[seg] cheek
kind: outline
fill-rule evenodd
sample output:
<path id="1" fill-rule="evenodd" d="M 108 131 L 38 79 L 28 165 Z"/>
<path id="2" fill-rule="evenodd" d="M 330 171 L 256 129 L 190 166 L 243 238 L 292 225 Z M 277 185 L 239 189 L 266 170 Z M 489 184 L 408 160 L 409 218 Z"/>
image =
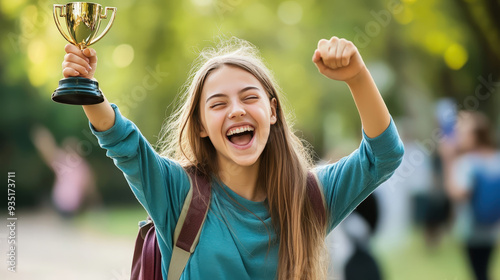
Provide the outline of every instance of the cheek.
<path id="1" fill-rule="evenodd" d="M 271 111 L 266 108 L 264 108 L 260 106 L 258 106 L 247 110 L 247 112 L 251 114 L 254 119 L 258 122 L 262 132 L 263 132 L 262 135 L 267 137 L 270 131 L 271 121 Z"/>
<path id="2" fill-rule="evenodd" d="M 269 137 L 271 129 L 271 125 L 268 118 L 267 117 L 264 121 L 266 122 L 260 126 L 261 128 L 261 134 L 260 134 L 263 139 L 264 137 L 266 141 Z"/>
<path id="3" fill-rule="evenodd" d="M 205 124 L 209 134 L 212 135 L 216 134 L 216 135 L 220 134 L 222 128 L 222 124 L 223 124 L 225 114 L 221 112 L 208 112 L 205 116 Z"/>
<path id="4" fill-rule="evenodd" d="M 256 106 L 249 107 L 247 110 L 249 112 L 255 117 L 259 118 L 259 121 L 264 121 L 269 122 L 271 115 L 271 111 L 270 107 L 266 106 L 262 104 L 256 104 Z"/>
<path id="5" fill-rule="evenodd" d="M 265 140 L 264 138 L 265 142 L 266 143 L 268 142 L 270 137 L 270 131 L 271 133 L 270 128 L 271 127 L 267 127 L 265 131 L 265 136 L 264 134 Z"/>

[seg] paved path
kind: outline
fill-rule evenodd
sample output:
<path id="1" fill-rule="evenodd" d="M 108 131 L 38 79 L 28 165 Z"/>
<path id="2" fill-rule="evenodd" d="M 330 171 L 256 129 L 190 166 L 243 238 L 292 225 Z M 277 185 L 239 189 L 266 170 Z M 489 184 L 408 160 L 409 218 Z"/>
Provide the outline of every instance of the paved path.
<path id="1" fill-rule="evenodd" d="M 135 238 L 121 237 L 116 237 L 76 227 L 70 222 L 63 221 L 54 213 L 46 211 L 37 212 L 19 213 L 17 222 L 16 235 L 18 248 L 16 253 L 17 257 L 17 272 L 13 273 L 8 271 L 7 255 L 8 251 L 7 237 L 9 233 L 7 217 L 0 216 L 0 241 L 0 252 L 3 257 L 0 266 L 0 279 L 13 280 L 91 280 L 128 280 Z"/>

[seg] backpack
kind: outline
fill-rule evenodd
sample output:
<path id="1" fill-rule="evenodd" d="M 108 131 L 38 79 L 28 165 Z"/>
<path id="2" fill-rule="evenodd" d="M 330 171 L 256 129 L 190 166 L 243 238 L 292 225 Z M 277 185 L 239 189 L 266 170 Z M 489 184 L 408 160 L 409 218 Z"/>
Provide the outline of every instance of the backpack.
<path id="1" fill-rule="evenodd" d="M 174 233 L 174 246 L 168 273 L 168 280 L 178 280 L 184 270 L 190 256 L 194 251 L 198 242 L 202 227 L 208 211 L 211 197 L 211 186 L 207 178 L 195 172 L 188 172 L 191 180 L 191 186 L 182 208 Z M 161 254 L 158 246 L 154 224 L 149 216 L 147 220 L 139 222 L 139 232 L 136 240 L 131 272 L 131 280 L 163 280 L 161 266 Z M 307 178 L 307 194 L 313 205 L 316 213 L 326 225 L 326 212 L 321 191 L 316 176 L 312 173 L 308 171 Z"/>
<path id="2" fill-rule="evenodd" d="M 500 173 L 496 172 L 495 173 L 486 171 L 484 168 L 476 168 L 474 176 L 474 185 L 471 202 L 474 217 L 476 222 L 483 225 L 492 225 L 500 221 Z"/>

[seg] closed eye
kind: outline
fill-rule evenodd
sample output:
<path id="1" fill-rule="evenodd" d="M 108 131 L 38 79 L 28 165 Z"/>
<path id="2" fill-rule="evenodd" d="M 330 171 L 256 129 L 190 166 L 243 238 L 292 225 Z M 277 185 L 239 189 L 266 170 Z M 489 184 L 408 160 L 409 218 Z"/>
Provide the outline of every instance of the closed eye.
<path id="1" fill-rule="evenodd" d="M 210 106 L 211 109 L 219 107 L 224 105 L 226 103 L 218 102 L 220 103 L 216 103 Z"/>
<path id="2" fill-rule="evenodd" d="M 249 95 L 251 96 L 247 96 L 244 100 L 254 100 L 259 99 L 259 96 L 253 95 Z"/>

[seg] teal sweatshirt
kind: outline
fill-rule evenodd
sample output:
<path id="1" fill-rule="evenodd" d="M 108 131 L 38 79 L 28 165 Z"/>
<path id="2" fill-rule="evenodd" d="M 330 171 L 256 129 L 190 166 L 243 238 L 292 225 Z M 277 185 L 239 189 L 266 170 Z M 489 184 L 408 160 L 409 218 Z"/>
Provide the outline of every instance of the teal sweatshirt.
<path id="1" fill-rule="evenodd" d="M 228 187 L 213 181 L 212 186 L 212 196 L 209 210 L 200 237 L 199 243 L 186 266 L 181 279 L 236 279 L 240 280 L 255 279 L 275 279 L 277 270 L 279 241 L 273 228 L 270 215 L 266 206 L 268 201 L 258 202 L 250 201 L 238 195 Z M 162 266 L 163 278 L 167 279 L 172 250 L 174 230 L 190 185 L 188 175 L 176 161 L 160 156 L 152 147 L 138 129 L 135 124 L 121 115 L 116 105 L 112 104 L 116 117 L 114 125 L 106 131 L 97 132 L 90 123 L 91 130 L 97 137 L 100 145 L 123 173 L 136 197 L 154 221 L 160 250 L 162 255 Z M 337 225 L 380 184 L 391 176 L 400 163 L 403 155 L 403 146 L 392 119 L 389 126 L 379 137 L 369 138 L 364 134 L 359 149 L 335 163 L 315 168 L 325 199 L 328 214 L 328 233 Z M 242 208 L 238 203 L 250 210 L 253 214 Z M 269 235 L 272 239 L 269 247 Z"/>

